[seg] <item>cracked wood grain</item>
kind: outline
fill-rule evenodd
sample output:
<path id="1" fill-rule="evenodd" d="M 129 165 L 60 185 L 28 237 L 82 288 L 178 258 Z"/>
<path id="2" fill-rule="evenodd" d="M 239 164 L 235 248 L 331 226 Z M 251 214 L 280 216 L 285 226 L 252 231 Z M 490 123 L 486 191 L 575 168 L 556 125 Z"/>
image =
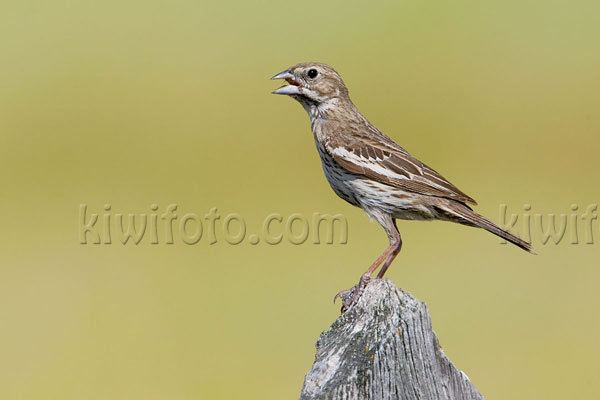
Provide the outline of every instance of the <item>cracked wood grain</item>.
<path id="1" fill-rule="evenodd" d="M 323 332 L 317 341 L 315 362 L 306 376 L 299 400 L 411 400 L 418 399 L 471 400 L 483 398 L 464 373 L 456 368 L 445 355 L 432 328 L 427 306 L 408 293 L 398 289 L 391 281 L 383 279 L 370 282 L 358 303 L 337 319 L 327 331 Z"/>

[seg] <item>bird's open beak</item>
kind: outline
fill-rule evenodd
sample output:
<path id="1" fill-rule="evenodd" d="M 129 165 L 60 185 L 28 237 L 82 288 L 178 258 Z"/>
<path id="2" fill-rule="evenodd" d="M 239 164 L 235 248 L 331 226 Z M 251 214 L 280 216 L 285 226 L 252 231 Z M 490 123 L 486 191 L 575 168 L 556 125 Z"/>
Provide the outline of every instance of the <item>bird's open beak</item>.
<path id="1" fill-rule="evenodd" d="M 297 95 L 301 93 L 299 91 L 300 87 L 300 83 L 296 81 L 296 77 L 291 73 L 290 68 L 272 77 L 271 80 L 281 79 L 285 79 L 288 83 L 288 84 L 272 92 L 273 94 L 292 95 Z"/>

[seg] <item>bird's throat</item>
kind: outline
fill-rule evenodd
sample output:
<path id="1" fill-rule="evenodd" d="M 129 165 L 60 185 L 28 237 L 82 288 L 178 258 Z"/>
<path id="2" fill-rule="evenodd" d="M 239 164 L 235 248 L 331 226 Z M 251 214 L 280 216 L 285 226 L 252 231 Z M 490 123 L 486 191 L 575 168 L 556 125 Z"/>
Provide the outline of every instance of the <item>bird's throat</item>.
<path id="1" fill-rule="evenodd" d="M 304 98 L 305 99 L 298 98 L 297 100 L 301 103 L 303 107 L 307 112 L 312 122 L 313 121 L 319 119 L 335 120 L 344 121 L 342 120 L 354 119 L 355 116 L 360 115 L 358 111 L 350 101 L 345 101 L 339 98 L 330 99 L 324 102 L 317 102 Z"/>

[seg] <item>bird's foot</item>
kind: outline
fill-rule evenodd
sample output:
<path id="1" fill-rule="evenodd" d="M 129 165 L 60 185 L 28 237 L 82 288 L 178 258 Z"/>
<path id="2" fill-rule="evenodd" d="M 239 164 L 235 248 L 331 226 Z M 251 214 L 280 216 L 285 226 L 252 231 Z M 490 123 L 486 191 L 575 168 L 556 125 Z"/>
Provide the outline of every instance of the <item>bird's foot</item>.
<path id="1" fill-rule="evenodd" d="M 369 275 L 362 275 L 360 279 L 358 284 L 351 288 L 346 290 L 341 291 L 337 294 L 335 296 L 333 300 L 334 302 L 339 297 L 342 301 L 341 313 L 345 312 L 357 303 L 365 289 L 371 279 Z"/>

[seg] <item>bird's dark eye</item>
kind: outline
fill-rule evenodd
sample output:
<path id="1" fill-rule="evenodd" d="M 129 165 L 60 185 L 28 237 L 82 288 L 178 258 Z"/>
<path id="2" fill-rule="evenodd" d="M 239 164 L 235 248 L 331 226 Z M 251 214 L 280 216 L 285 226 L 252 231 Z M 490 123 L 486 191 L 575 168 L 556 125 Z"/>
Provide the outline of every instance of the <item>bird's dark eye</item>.
<path id="1" fill-rule="evenodd" d="M 318 71 L 315 69 L 310 69 L 308 72 L 308 77 L 312 79 L 313 79 L 318 75 Z"/>

